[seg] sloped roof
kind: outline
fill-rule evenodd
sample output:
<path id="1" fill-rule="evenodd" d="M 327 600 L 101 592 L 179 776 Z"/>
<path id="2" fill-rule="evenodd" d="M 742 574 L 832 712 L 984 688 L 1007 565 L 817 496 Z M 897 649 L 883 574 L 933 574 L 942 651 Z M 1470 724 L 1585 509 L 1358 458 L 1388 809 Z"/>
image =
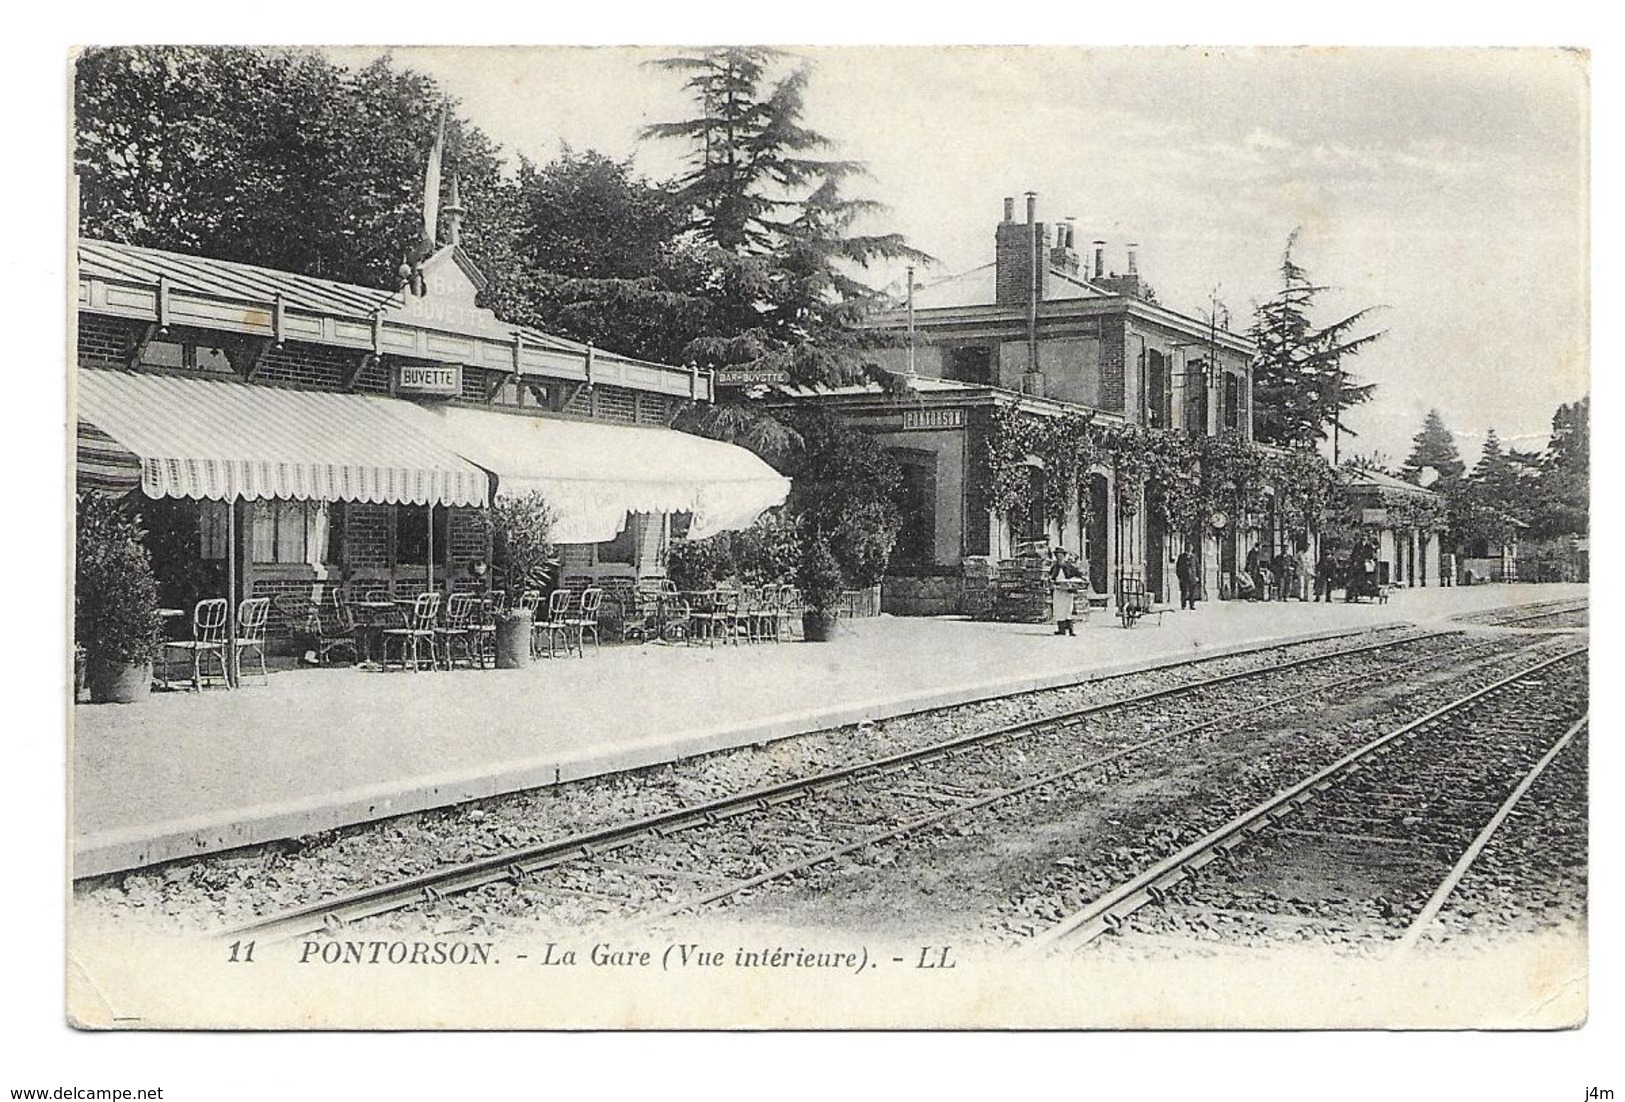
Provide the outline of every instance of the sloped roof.
<path id="1" fill-rule="evenodd" d="M 80 277 L 155 286 L 162 277 L 176 289 L 225 299 L 269 303 L 280 297 L 286 307 L 326 316 L 368 318 L 377 311 L 402 307 L 407 300 L 403 289 L 388 290 L 330 280 L 238 262 L 191 255 L 82 237 L 77 250 Z M 588 345 L 528 326 L 512 325 L 527 345 L 584 354 Z M 447 245 L 460 269 L 479 287 L 484 278 L 461 248 Z M 596 349 L 596 355 L 632 363 L 649 362 Z"/>
<path id="2" fill-rule="evenodd" d="M 1436 492 L 1426 488 L 1380 471 L 1365 469 L 1350 472 L 1350 486 L 1368 486 L 1379 489 L 1387 489 L 1427 497 L 1437 496 Z"/>
<path id="3" fill-rule="evenodd" d="M 996 301 L 996 264 L 990 263 L 916 288 L 913 296 L 916 309 L 950 308 L 983 305 L 994 305 Z M 1052 268 L 1050 272 L 1051 281 L 1044 301 L 1113 297 L 1111 293 L 1087 281 Z"/>
<path id="4" fill-rule="evenodd" d="M 268 302 L 280 296 L 287 305 L 315 313 L 351 317 L 366 317 L 382 307 L 402 302 L 400 291 L 388 291 L 246 264 L 91 239 L 80 239 L 77 248 L 81 276 L 150 285 L 163 278 L 180 288 L 225 298 Z"/>

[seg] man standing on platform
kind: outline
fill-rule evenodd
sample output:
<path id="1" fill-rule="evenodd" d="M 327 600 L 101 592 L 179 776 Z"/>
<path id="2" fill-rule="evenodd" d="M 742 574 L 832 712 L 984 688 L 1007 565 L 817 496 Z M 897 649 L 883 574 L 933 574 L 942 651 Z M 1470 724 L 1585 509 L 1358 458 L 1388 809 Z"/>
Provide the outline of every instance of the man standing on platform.
<path id="1" fill-rule="evenodd" d="M 1198 591 L 1198 583 L 1194 558 L 1187 544 L 1182 550 L 1176 561 L 1176 575 L 1180 590 L 1181 610 L 1188 609 L 1194 610 Z"/>

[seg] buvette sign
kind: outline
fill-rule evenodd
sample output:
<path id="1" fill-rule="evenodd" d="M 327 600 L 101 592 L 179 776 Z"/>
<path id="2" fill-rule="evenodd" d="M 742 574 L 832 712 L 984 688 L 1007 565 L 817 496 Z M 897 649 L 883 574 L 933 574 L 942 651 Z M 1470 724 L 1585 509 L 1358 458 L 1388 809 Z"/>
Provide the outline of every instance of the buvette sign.
<path id="1" fill-rule="evenodd" d="M 444 396 L 458 396 L 462 389 L 462 367 L 458 365 L 402 365 L 398 368 L 397 391 L 404 394 L 414 394 Z"/>

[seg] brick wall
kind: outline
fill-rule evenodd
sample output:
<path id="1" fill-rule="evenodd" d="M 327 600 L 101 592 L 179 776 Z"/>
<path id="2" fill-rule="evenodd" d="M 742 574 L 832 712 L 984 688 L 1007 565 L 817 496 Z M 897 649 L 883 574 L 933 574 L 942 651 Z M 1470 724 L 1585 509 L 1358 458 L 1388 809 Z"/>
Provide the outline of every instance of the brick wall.
<path id="1" fill-rule="evenodd" d="M 1119 413 L 1124 410 L 1127 396 L 1125 377 L 1127 353 L 1126 321 L 1120 318 L 1101 318 L 1100 375 L 1100 409 Z"/>
<path id="2" fill-rule="evenodd" d="M 127 367 L 127 356 L 133 342 L 133 331 L 130 324 L 116 319 L 81 313 L 78 319 L 78 358 L 80 365 L 103 367 Z"/>
<path id="3" fill-rule="evenodd" d="M 1048 297 L 1050 278 L 1049 266 L 1046 259 L 1049 237 L 1047 224 L 1040 222 L 1031 227 L 1025 222 L 1004 222 L 996 228 L 996 281 L 995 302 L 1002 305 L 1025 304 L 1030 297 L 1033 263 L 1033 234 L 1036 233 L 1040 263 L 1038 267 L 1040 302 Z"/>
<path id="4" fill-rule="evenodd" d="M 388 567 L 388 545 L 391 506 L 365 503 L 351 503 L 346 510 L 345 540 L 349 564 L 352 568 L 373 569 L 384 569 Z"/>

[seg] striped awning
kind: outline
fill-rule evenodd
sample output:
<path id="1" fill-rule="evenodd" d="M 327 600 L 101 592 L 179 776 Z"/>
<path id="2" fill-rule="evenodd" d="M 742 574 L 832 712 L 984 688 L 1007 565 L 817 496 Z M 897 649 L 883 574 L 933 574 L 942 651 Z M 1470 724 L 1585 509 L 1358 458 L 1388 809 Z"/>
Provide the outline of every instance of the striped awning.
<path id="1" fill-rule="evenodd" d="M 368 395 L 296 391 L 227 380 L 218 381 L 111 370 L 81 369 L 77 374 L 79 486 L 94 489 L 126 489 L 138 483 L 147 496 L 201 499 L 279 499 L 407 504 L 482 505 L 488 497 L 488 472 L 440 443 L 432 413 L 407 401 Z"/>
<path id="2" fill-rule="evenodd" d="M 624 527 L 628 513 L 691 513 L 689 538 L 698 539 L 722 531 L 749 527 L 765 509 L 784 503 L 791 482 L 750 451 L 737 446 L 669 429 L 590 423 L 447 406 L 434 413 L 448 447 L 497 475 L 498 496 L 540 491 L 556 515 L 553 538 L 558 543 L 595 543 L 613 540 Z"/>

